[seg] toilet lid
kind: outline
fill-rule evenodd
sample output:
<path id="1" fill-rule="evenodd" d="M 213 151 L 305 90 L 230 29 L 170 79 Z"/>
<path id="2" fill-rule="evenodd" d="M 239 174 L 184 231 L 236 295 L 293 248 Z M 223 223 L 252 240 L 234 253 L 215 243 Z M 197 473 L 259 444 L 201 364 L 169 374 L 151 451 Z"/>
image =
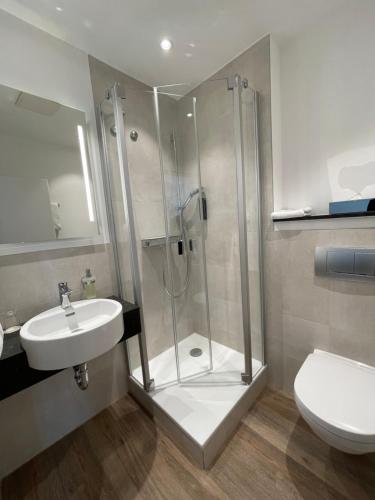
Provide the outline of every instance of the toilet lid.
<path id="1" fill-rule="evenodd" d="M 340 436 L 360 442 L 375 443 L 375 368 L 343 357 L 319 350 L 315 350 L 313 354 L 309 355 L 299 371 L 295 380 L 294 388 L 297 404 L 301 404 L 308 417 L 327 430 Z"/>

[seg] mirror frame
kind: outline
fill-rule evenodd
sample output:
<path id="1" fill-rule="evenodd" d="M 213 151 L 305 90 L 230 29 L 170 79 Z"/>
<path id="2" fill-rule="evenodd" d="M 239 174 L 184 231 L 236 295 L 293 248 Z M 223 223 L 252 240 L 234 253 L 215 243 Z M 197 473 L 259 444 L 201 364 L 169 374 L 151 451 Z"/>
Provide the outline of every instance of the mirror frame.
<path id="1" fill-rule="evenodd" d="M 102 173 L 101 161 L 101 157 L 99 149 L 97 126 L 93 98 L 92 101 L 92 106 L 89 112 L 61 103 L 59 104 L 84 113 L 85 117 L 85 133 L 87 153 L 89 162 L 89 170 L 91 183 L 93 191 L 94 208 L 97 219 L 98 235 L 88 237 L 66 238 L 66 239 L 27 243 L 10 243 L 0 244 L 0 256 L 6 256 L 52 250 L 69 248 L 102 245 L 110 243 L 107 219 L 107 214 Z M 45 97 L 35 94 L 38 97 L 45 99 Z M 17 88 L 16 90 L 23 91 Z"/>

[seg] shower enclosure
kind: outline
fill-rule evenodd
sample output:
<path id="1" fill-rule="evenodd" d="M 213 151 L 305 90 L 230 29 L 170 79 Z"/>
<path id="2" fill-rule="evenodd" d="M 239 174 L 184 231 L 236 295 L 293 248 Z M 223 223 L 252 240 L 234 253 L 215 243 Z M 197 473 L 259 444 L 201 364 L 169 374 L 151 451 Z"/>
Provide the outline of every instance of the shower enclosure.
<path id="1" fill-rule="evenodd" d="M 246 79 L 236 76 L 207 81 L 191 92 L 186 85 L 173 85 L 154 88 L 122 88 L 117 84 L 110 89 L 99 110 L 101 125 L 107 205 L 119 293 L 125 299 L 138 304 L 141 309 L 142 332 L 126 342 L 131 379 L 148 391 L 160 390 L 171 385 L 249 384 L 264 364 L 263 336 L 262 266 L 257 112 L 258 100 L 256 92 L 249 87 Z"/>

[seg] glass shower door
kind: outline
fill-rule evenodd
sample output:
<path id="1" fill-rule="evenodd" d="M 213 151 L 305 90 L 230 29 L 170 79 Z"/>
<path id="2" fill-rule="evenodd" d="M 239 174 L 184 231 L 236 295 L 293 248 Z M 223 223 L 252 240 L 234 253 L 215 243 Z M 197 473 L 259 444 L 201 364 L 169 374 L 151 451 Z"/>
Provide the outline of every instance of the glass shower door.
<path id="1" fill-rule="evenodd" d="M 208 201 L 208 212 L 207 229 L 205 237 L 210 319 L 212 338 L 213 362 L 213 371 L 209 382 L 225 386 L 241 384 L 241 375 L 245 370 L 245 362 L 246 352 L 244 342 L 245 333 L 242 286 L 241 278 L 243 273 L 240 255 L 239 224 L 240 220 L 238 206 L 237 160 L 235 134 L 235 105 L 236 101 L 233 88 L 229 88 L 228 78 L 220 78 L 204 82 L 195 92 L 197 99 L 197 116 L 202 182 L 205 187 Z"/>
<path id="2" fill-rule="evenodd" d="M 236 76 L 206 81 L 194 91 L 196 130 L 199 141 L 199 174 L 208 202 L 208 217 L 202 228 L 203 260 L 208 286 L 207 310 L 209 314 L 209 321 L 213 370 L 209 378 L 203 377 L 203 383 L 234 384 L 244 383 L 248 385 L 263 363 L 263 335 L 260 202 L 257 121 L 257 93 L 249 87 L 246 79 Z M 190 155 L 193 148 L 185 133 L 181 133 L 181 149 L 186 148 Z M 184 109 L 184 101 L 188 101 L 189 96 L 177 100 L 182 116 L 190 114 L 188 109 Z"/>
<path id="3" fill-rule="evenodd" d="M 164 279 L 166 293 L 171 297 L 174 326 L 178 380 L 183 381 L 206 373 L 212 369 L 211 337 L 208 306 L 205 248 L 204 240 L 207 223 L 207 202 L 204 187 L 201 183 L 196 118 L 196 101 L 194 97 L 181 95 L 181 86 L 154 88 L 154 100 L 156 124 L 158 135 L 160 164 L 163 188 L 166 235 L 166 273 Z"/>

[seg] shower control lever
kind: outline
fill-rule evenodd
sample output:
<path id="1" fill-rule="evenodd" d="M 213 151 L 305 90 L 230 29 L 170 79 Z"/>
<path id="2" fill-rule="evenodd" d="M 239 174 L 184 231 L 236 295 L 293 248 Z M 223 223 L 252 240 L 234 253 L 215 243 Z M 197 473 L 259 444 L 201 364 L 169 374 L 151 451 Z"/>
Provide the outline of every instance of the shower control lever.
<path id="1" fill-rule="evenodd" d="M 183 240 L 179 240 L 178 243 L 178 255 L 183 255 L 184 251 L 183 244 Z"/>
<path id="2" fill-rule="evenodd" d="M 208 217 L 207 212 L 207 199 L 204 192 L 202 193 L 201 206 L 200 211 L 201 219 L 207 221 Z"/>

